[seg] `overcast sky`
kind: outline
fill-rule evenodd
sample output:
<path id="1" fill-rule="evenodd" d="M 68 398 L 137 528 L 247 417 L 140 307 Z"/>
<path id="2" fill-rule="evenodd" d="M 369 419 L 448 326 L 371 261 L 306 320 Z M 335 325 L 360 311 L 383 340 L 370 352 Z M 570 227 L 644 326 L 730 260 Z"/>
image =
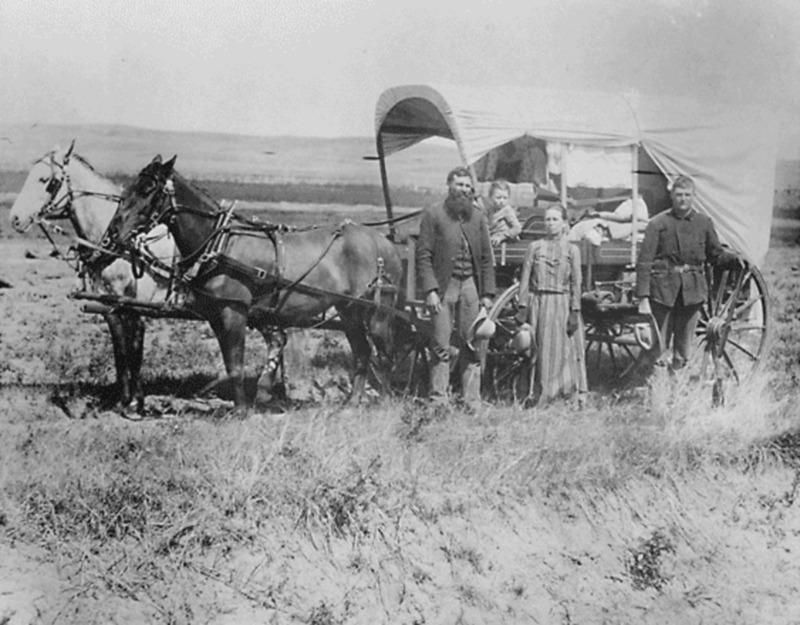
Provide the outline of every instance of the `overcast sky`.
<path id="1" fill-rule="evenodd" d="M 217 131 L 264 135 L 282 134 L 319 136 L 372 135 L 375 102 L 384 88 L 403 83 L 451 83 L 491 87 L 503 84 L 680 95 L 738 103 L 762 103 L 771 106 L 784 121 L 783 156 L 800 157 L 800 0 L 516 0 L 511 2 L 466 0 L 135 0 L 128 2 L 92 0 L 1 0 L 0 5 L 0 122 L 119 123 L 160 129 Z"/>

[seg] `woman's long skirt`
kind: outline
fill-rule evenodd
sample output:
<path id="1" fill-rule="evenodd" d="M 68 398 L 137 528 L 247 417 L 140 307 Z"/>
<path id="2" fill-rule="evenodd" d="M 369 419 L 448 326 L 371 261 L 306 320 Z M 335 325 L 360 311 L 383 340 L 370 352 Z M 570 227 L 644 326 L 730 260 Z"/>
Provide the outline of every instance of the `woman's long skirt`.
<path id="1" fill-rule="evenodd" d="M 578 330 L 571 337 L 567 337 L 567 322 L 570 311 L 570 296 L 566 293 L 537 292 L 532 294 L 530 303 L 531 317 L 530 322 L 535 345 L 533 352 L 532 383 L 531 387 L 533 398 L 541 403 L 560 397 L 568 397 L 577 392 L 584 393 L 587 389 L 583 324 L 581 320 Z"/>

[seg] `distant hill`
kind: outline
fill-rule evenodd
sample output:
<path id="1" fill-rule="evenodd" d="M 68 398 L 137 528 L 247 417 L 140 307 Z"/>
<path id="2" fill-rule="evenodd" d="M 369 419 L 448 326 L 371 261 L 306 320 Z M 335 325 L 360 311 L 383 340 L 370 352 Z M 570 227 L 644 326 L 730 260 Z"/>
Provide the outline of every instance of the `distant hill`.
<path id="1" fill-rule="evenodd" d="M 177 169 L 189 177 L 246 182 L 295 182 L 380 184 L 378 161 L 362 159 L 376 154 L 374 139 L 370 137 L 320 138 L 286 136 L 264 137 L 214 133 L 162 131 L 115 125 L 0 125 L 0 171 L 26 171 L 31 163 L 58 144 L 65 147 L 76 138 L 76 150 L 85 157 L 100 171 L 107 174 L 133 174 L 139 171 L 158 153 L 166 159 L 178 154 Z M 425 141 L 418 149 L 389 157 L 389 175 L 392 185 L 443 188 L 447 171 L 460 162 L 455 147 Z"/>
<path id="2" fill-rule="evenodd" d="M 264 137 L 215 133 L 159 131 L 119 125 L 0 125 L 0 171 L 27 171 L 31 163 L 58 144 L 65 147 L 76 138 L 76 149 L 102 172 L 108 174 L 136 174 L 158 153 L 167 158 L 178 154 L 177 169 L 184 174 L 196 178 L 245 182 L 299 182 L 368 184 L 381 185 L 378 161 L 362 159 L 376 154 L 374 139 L 370 137 L 322 138 L 287 136 Z M 442 189 L 447 171 L 460 162 L 454 143 L 441 141 L 427 141 L 411 150 L 389 157 L 388 173 L 391 185 Z M 776 172 L 776 194 L 800 189 L 800 160 L 777 161 Z"/>

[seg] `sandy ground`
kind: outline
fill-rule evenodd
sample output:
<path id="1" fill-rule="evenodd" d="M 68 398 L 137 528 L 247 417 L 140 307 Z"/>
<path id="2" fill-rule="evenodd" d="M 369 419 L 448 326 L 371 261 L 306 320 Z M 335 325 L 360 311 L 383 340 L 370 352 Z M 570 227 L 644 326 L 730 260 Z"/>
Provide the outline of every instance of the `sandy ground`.
<path id="1" fill-rule="evenodd" d="M 795 507 L 764 505 L 764 496 L 780 497 L 781 475 L 771 475 L 741 483 L 728 482 L 683 484 L 669 490 L 646 484 L 600 500 L 562 498 L 560 512 L 538 505 L 473 506 L 430 520 L 410 512 L 385 525 L 363 540 L 312 538 L 285 527 L 273 527 L 247 549 L 233 554 L 225 564 L 187 574 L 187 599 L 198 622 L 233 624 L 240 623 L 706 623 L 800 624 L 800 515 Z M 165 622 L 147 602 L 103 595 L 83 596 L 66 569 L 59 569 L 44 553 L 28 546 L 0 543 L 0 623 L 71 622 Z M 631 561 L 659 536 L 663 546 L 652 570 L 641 564 L 642 578 L 651 585 L 632 583 Z M 443 500 L 429 504 L 442 510 Z"/>

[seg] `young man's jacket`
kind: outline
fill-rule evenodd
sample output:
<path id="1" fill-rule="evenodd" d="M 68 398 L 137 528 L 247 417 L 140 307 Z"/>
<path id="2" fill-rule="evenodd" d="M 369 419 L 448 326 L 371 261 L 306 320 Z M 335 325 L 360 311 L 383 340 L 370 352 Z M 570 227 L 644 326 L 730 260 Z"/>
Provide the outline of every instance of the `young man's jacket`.
<path id="1" fill-rule="evenodd" d="M 639 298 L 649 297 L 654 301 L 672 308 L 682 290 L 683 305 L 699 304 L 708 298 L 708 290 L 704 267 L 705 262 L 724 267 L 736 265 L 737 257 L 734 253 L 726 251 L 721 246 L 711 219 L 693 209 L 681 218 L 671 209 L 657 215 L 649 221 L 637 261 L 636 293 Z"/>
<path id="2" fill-rule="evenodd" d="M 474 207 L 469 219 L 461 221 L 452 217 L 445 209 L 443 204 L 426 209 L 423 215 L 416 250 L 416 261 L 420 292 L 424 295 L 433 290 L 438 290 L 439 295 L 443 297 L 454 270 L 456 258 L 462 246 L 462 232 L 468 243 L 471 253 L 474 276 L 480 297 L 493 297 L 495 292 L 495 283 L 494 262 L 486 215 L 481 209 Z"/>

